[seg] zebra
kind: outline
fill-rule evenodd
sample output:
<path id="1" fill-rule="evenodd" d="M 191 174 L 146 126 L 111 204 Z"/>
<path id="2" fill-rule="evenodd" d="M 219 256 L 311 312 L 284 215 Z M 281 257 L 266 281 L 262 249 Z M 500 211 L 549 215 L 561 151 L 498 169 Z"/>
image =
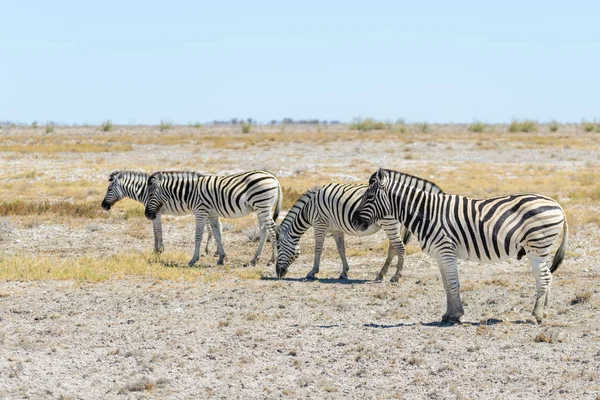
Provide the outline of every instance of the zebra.
<path id="1" fill-rule="evenodd" d="M 276 271 L 279 278 L 284 277 L 290 265 L 298 256 L 300 251 L 299 240 L 309 227 L 313 225 L 315 241 L 314 264 L 306 279 L 314 279 L 319 270 L 321 256 L 326 233 L 332 232 L 343 267 L 339 279 L 346 279 L 349 268 L 345 254 L 344 235 L 365 236 L 373 234 L 383 228 L 389 239 L 388 253 L 387 258 L 376 278 L 379 281 L 383 279 L 395 254 L 399 256 L 396 271 L 390 282 L 397 282 L 401 276 L 404 260 L 404 246 L 411 234 L 405 229 L 403 240 L 399 238 L 401 225 L 393 218 L 382 218 L 369 226 L 366 231 L 359 231 L 352 226 L 351 217 L 368 187 L 368 184 L 349 184 L 331 183 L 319 188 L 308 189 L 296 202 L 284 219 L 280 226 L 279 252 Z M 436 193 L 441 192 L 440 188 L 434 184 L 415 178 L 414 183 L 422 189 Z"/>
<path id="2" fill-rule="evenodd" d="M 564 259 L 568 238 L 568 226 L 564 211 L 556 201 L 539 194 L 515 194 L 483 199 L 474 199 L 458 195 L 432 194 L 417 190 L 403 183 L 398 172 L 381 168 L 370 177 L 369 187 L 352 217 L 352 222 L 357 229 L 366 230 L 370 224 L 382 216 L 392 215 L 405 227 L 417 237 L 423 250 L 437 260 L 447 298 L 447 309 L 441 320 L 451 322 L 459 322 L 464 311 L 460 295 L 460 287 L 457 268 L 457 259 L 477 260 L 484 262 L 496 262 L 516 256 L 520 260 L 524 255 L 529 259 L 536 282 L 536 294 L 533 315 L 539 324 L 545 316 L 544 310 L 549 301 L 552 276 Z M 562 229 L 562 240 L 555 253 L 550 267 L 545 263 L 558 240 Z"/>
<path id="3" fill-rule="evenodd" d="M 182 171 L 159 171 L 148 177 L 148 199 L 145 210 L 145 216 L 152 221 L 164 207 L 168 207 L 183 213 L 194 214 L 196 219 L 195 250 L 189 266 L 194 265 L 199 258 L 199 250 L 204 228 L 207 218 L 212 226 L 219 253 L 218 265 L 222 265 L 225 257 L 221 239 L 221 228 L 219 217 L 232 218 L 239 218 L 256 211 L 260 228 L 260 241 L 255 256 L 249 263 L 254 266 L 261 255 L 267 234 L 273 244 L 272 256 L 268 263 L 274 263 L 276 256 L 276 220 L 280 212 L 282 200 L 282 190 L 279 182 L 275 176 L 266 171 L 248 171 L 226 176 L 203 175 L 196 172 Z"/>
<path id="4" fill-rule="evenodd" d="M 148 197 L 147 184 L 150 175 L 145 172 L 133 170 L 118 170 L 110 173 L 109 178 L 109 183 L 106 194 L 101 204 L 104 210 L 109 211 L 115 203 L 126 197 L 139 202 L 145 205 Z M 153 221 L 154 249 L 155 253 L 161 253 L 164 249 L 162 234 L 162 226 L 160 214 Z M 208 237 L 205 250 L 206 255 L 209 251 L 209 245 L 213 237 L 212 230 L 208 225 Z M 173 209 L 166 208 L 160 211 L 163 214 L 180 215 Z"/>

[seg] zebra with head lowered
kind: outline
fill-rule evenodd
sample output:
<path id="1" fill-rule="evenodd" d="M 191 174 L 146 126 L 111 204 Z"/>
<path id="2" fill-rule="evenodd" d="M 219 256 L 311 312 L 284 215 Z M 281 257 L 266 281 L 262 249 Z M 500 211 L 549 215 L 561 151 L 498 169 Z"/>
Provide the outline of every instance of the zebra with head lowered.
<path id="1" fill-rule="evenodd" d="M 213 229 L 213 233 L 217 243 L 219 254 L 218 264 L 223 264 L 225 254 L 221 239 L 221 228 L 219 217 L 230 218 L 239 218 L 255 212 L 259 220 L 260 238 L 258 249 L 250 264 L 255 265 L 261 254 L 268 234 L 273 244 L 272 256 L 269 263 L 274 262 L 276 257 L 276 220 L 280 211 L 282 200 L 282 189 L 276 177 L 269 172 L 261 171 L 249 171 L 225 176 L 203 175 L 195 172 L 177 171 L 160 171 L 151 175 L 148 180 L 148 199 L 144 213 L 148 219 L 154 220 L 164 207 L 178 208 L 183 213 L 194 214 L 196 219 L 195 248 L 194 254 L 188 265 L 192 266 L 199 258 L 199 252 L 203 229 L 208 219 Z"/>
<path id="2" fill-rule="evenodd" d="M 101 204 L 103 209 L 109 211 L 114 204 L 126 197 L 139 202 L 145 205 L 148 197 L 148 182 L 149 174 L 144 172 L 132 170 L 120 170 L 111 172 L 109 179 L 109 183 L 106 194 Z M 160 214 L 153 220 L 154 246 L 155 252 L 159 253 L 164 250 L 162 235 L 162 226 Z M 171 209 L 167 207 L 161 211 L 162 214 L 181 215 L 177 209 Z M 213 235 L 209 225 L 208 230 L 208 238 L 205 251 L 208 255 L 209 244 Z"/>
<path id="3" fill-rule="evenodd" d="M 437 260 L 447 297 L 447 309 L 442 320 L 459 322 L 464 310 L 460 297 L 457 258 L 487 262 L 497 262 L 515 256 L 519 259 L 525 255 L 529 259 L 536 282 L 536 297 L 533 314 L 538 323 L 542 323 L 545 308 L 549 301 L 552 274 L 562 263 L 566 249 L 568 234 L 567 220 L 564 211 L 556 201 L 538 194 L 516 194 L 484 199 L 475 199 L 456 195 L 432 194 L 417 190 L 403 183 L 395 171 L 380 169 L 370 177 L 369 186 L 352 218 L 353 224 L 359 229 L 367 229 L 372 222 L 384 216 L 392 215 L 417 237 L 423 250 Z M 547 261 L 552 249 L 558 241 L 562 230 L 562 240 L 553 258 L 552 264 L 548 268 Z"/>
<path id="4" fill-rule="evenodd" d="M 363 236 L 374 234 L 383 228 L 389 238 L 388 256 L 376 279 L 381 281 L 387 272 L 394 255 L 398 255 L 398 262 L 395 275 L 390 280 L 396 283 L 401 276 L 404 260 L 404 246 L 411 234 L 405 230 L 404 239 L 400 239 L 400 223 L 393 218 L 385 217 L 379 219 L 373 223 L 365 230 L 358 230 L 353 227 L 351 217 L 368 187 L 366 184 L 347 184 L 331 183 L 320 188 L 310 189 L 299 198 L 284 219 L 280 226 L 279 251 L 276 271 L 279 278 L 285 276 L 290 265 L 299 255 L 299 240 L 310 226 L 314 227 L 315 248 L 313 269 L 307 275 L 306 279 L 314 279 L 319 270 L 320 260 L 326 233 L 332 232 L 342 262 L 343 268 L 339 279 L 346 279 L 349 268 L 345 254 L 344 235 Z M 435 193 L 441 192 L 440 188 L 431 182 L 407 175 L 411 183 L 420 190 Z"/>

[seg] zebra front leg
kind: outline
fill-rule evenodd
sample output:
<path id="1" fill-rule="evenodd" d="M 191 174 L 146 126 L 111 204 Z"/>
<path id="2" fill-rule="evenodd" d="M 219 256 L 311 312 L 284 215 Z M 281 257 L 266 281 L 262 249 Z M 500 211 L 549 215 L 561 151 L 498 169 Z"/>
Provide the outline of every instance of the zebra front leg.
<path id="1" fill-rule="evenodd" d="M 394 254 L 398 256 L 396 272 L 389 282 L 397 282 L 401 277 L 404 262 L 405 248 L 404 244 L 400 236 L 401 225 L 395 220 L 389 220 L 385 219 L 381 224 L 389 239 L 388 252 L 388 257 L 384 266 L 378 275 L 378 280 L 382 280 L 393 258 Z"/>
<path id="2" fill-rule="evenodd" d="M 194 254 L 192 258 L 188 264 L 191 268 L 198 260 L 200 255 L 200 248 L 203 232 L 205 226 L 207 215 L 203 213 L 196 213 L 195 216 L 196 221 L 195 240 L 195 247 Z"/>
<path id="3" fill-rule="evenodd" d="M 276 260 L 276 248 L 277 244 L 276 231 L 276 225 L 272 218 L 271 214 L 270 209 L 265 209 L 267 210 L 258 211 L 257 214 L 259 220 L 260 234 L 260 239 L 259 246 L 256 253 L 254 258 L 250 261 L 251 265 L 255 265 L 258 261 L 262 252 L 264 245 L 266 241 L 267 234 L 273 245 L 272 258 L 268 261 L 267 265 L 273 264 Z"/>
<path id="4" fill-rule="evenodd" d="M 341 258 L 343 267 L 341 273 L 339 277 L 340 280 L 344 280 L 348 279 L 348 275 L 349 267 L 346 257 L 345 253 L 344 232 L 333 232 L 333 236 L 335 240 L 338 252 Z"/>
<path id="5" fill-rule="evenodd" d="M 378 281 L 382 281 L 384 276 L 386 275 L 392 260 L 396 252 L 390 241 L 388 245 L 388 254 L 385 262 L 384 263 L 375 280 Z"/>
<path id="6" fill-rule="evenodd" d="M 447 308 L 446 312 L 442 317 L 442 321 L 453 322 L 460 322 L 460 318 L 464 315 L 464 310 L 460 296 L 460 288 L 457 265 L 457 258 L 455 254 L 450 255 L 445 255 L 437 259 L 442 276 L 442 280 L 446 292 L 447 300 Z"/>
<path id="7" fill-rule="evenodd" d="M 222 234 L 221 225 L 220 221 L 218 217 L 211 217 L 209 220 L 212 231 L 217 244 L 217 249 L 219 257 L 216 265 L 223 265 L 224 259 L 226 255 L 224 249 L 222 242 Z M 211 231 L 209 228 L 209 235 Z"/>
<path id="8" fill-rule="evenodd" d="M 307 274 L 306 279 L 312 280 L 316 279 L 316 274 L 319 273 L 320 261 L 324 244 L 325 236 L 328 227 L 321 225 L 313 225 L 314 231 L 315 247 L 314 256 L 314 262 L 312 270 Z"/>
<path id="9" fill-rule="evenodd" d="M 552 275 L 550 272 L 545 258 L 529 253 L 528 256 L 532 267 L 532 271 L 536 282 L 536 298 L 534 308 L 532 314 L 538 324 L 541 324 L 545 316 L 544 307 L 548 304 Z"/>
<path id="10" fill-rule="evenodd" d="M 156 217 L 152 222 L 153 226 L 154 240 L 154 251 L 155 253 L 159 253 L 163 252 L 164 248 L 162 236 L 162 231 L 161 216 L 160 214 L 156 216 Z"/>

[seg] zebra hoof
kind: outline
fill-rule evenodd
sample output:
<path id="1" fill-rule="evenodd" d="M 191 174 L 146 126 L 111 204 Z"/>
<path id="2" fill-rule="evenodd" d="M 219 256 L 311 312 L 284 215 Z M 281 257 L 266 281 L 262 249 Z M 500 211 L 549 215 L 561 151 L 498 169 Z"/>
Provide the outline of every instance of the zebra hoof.
<path id="1" fill-rule="evenodd" d="M 339 276 L 338 280 L 348 280 L 348 276 L 343 274 Z"/>
<path id="2" fill-rule="evenodd" d="M 397 283 L 401 277 L 401 275 L 394 275 L 390 280 L 390 282 L 395 283 Z"/>
<path id="3" fill-rule="evenodd" d="M 189 267 L 195 266 L 194 265 L 197 261 L 199 259 L 192 259 L 188 264 Z"/>
<path id="4" fill-rule="evenodd" d="M 313 274 L 309 274 L 304 278 L 309 281 L 313 281 L 317 279 L 317 277 Z"/>

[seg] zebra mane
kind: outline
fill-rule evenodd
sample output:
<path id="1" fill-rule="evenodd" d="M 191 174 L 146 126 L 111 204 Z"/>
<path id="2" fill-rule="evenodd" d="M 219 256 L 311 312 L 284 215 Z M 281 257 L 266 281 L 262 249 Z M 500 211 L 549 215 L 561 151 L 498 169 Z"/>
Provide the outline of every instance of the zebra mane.
<path id="1" fill-rule="evenodd" d="M 157 171 L 151 174 L 148 178 L 148 182 L 150 182 L 158 175 L 165 175 L 177 179 L 193 179 L 202 177 L 207 175 L 205 175 L 195 171 L 175 170 L 165 170 L 163 171 Z"/>
<path id="2" fill-rule="evenodd" d="M 387 173 L 388 173 L 389 179 L 400 182 L 401 183 L 429 193 L 444 193 L 442 189 L 436 184 L 426 179 L 405 173 L 389 169 L 381 169 Z M 369 180 L 369 184 L 376 179 L 377 171 L 371 175 Z"/>
<path id="3" fill-rule="evenodd" d="M 320 186 L 316 186 L 305 191 L 296 201 L 292 207 L 288 212 L 283 220 L 279 226 L 280 232 L 283 236 L 285 234 L 299 214 L 301 213 L 305 206 L 315 195 L 321 188 Z"/>
<path id="4" fill-rule="evenodd" d="M 136 178 L 140 178 L 146 180 L 149 176 L 150 175 L 146 172 L 138 170 L 115 170 L 110 173 L 109 177 L 109 181 L 114 179 L 117 177 L 126 178 L 124 177 Z"/>

